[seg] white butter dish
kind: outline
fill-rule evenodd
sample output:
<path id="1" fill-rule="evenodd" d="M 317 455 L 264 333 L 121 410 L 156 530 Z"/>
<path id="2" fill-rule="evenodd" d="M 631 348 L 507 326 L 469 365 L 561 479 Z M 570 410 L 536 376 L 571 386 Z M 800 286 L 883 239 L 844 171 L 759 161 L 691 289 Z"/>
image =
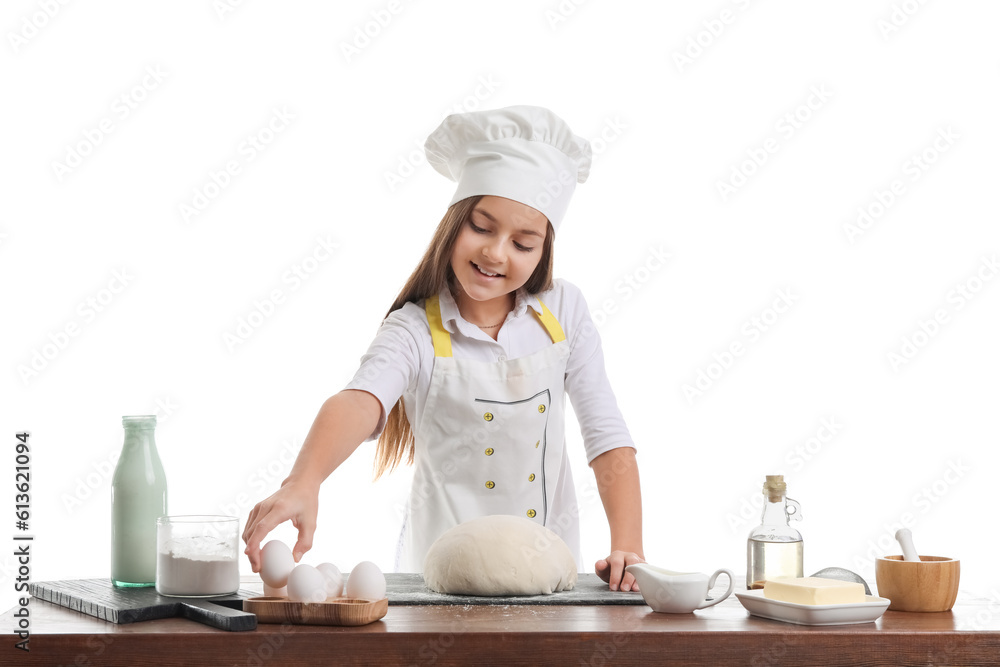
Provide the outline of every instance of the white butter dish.
<path id="1" fill-rule="evenodd" d="M 816 626 L 854 624 L 873 622 L 881 617 L 890 604 L 890 599 L 867 595 L 865 602 L 845 604 L 811 605 L 787 602 L 765 598 L 762 589 L 733 593 L 751 615 L 794 624 Z"/>

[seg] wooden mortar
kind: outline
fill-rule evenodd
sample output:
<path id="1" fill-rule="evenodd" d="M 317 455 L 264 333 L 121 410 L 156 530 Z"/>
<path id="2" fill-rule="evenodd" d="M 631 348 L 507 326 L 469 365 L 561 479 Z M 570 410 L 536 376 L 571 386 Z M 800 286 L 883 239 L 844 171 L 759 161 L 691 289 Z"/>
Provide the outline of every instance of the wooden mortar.
<path id="1" fill-rule="evenodd" d="M 879 596 L 890 599 L 889 610 L 914 612 L 938 612 L 949 611 L 955 603 L 958 594 L 960 574 L 960 560 L 933 556 L 919 556 L 920 562 L 905 561 L 900 554 L 876 559 L 876 582 Z"/>

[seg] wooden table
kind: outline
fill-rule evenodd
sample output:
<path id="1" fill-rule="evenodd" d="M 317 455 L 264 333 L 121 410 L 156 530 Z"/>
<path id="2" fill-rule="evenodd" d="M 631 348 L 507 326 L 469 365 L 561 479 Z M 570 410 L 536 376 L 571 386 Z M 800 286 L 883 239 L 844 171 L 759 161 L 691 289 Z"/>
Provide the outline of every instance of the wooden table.
<path id="1" fill-rule="evenodd" d="M 522 664 L 617 665 L 649 664 L 718 665 L 997 665 L 1000 661 L 1000 598 L 985 598 L 963 593 L 952 612 L 921 614 L 888 611 L 876 623 L 826 627 L 799 626 L 749 616 L 734 596 L 713 608 L 686 615 L 660 615 L 643 606 L 391 606 L 384 620 L 357 628 L 261 625 L 255 631 L 230 633 L 180 618 L 116 625 L 39 600 L 30 601 L 30 653 L 14 649 L 15 635 L 8 635 L 7 645 L 0 648 L 0 665 L 192 666 L 197 665 L 441 665 Z M 13 609 L 2 616 L 4 628 L 14 628 Z"/>

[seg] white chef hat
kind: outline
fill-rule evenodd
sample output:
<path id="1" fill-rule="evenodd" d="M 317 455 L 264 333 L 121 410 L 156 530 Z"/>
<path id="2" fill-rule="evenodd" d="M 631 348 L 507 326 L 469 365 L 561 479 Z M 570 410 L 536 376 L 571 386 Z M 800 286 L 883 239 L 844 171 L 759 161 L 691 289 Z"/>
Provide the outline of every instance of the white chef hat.
<path id="1" fill-rule="evenodd" d="M 495 195 L 518 201 L 543 212 L 556 230 L 565 214 L 576 184 L 585 182 L 589 174 L 592 155 L 590 142 L 574 134 L 563 120 L 544 107 L 520 105 L 498 109 L 448 115 L 427 139 L 425 149 L 428 162 L 440 173 L 459 184 L 449 205 L 474 195 Z"/>

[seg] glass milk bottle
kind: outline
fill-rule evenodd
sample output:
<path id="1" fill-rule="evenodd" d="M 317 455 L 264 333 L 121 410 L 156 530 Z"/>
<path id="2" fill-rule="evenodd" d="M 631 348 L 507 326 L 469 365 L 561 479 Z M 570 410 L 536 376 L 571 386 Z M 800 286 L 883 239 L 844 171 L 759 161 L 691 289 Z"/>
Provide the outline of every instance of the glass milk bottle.
<path id="1" fill-rule="evenodd" d="M 155 446 L 154 434 L 156 416 L 123 416 L 124 445 L 112 479 L 112 540 L 111 579 L 116 587 L 134 587 L 153 586 L 155 581 L 157 550 L 157 518 L 167 514 L 167 487 L 164 471 Z"/>
<path id="2" fill-rule="evenodd" d="M 801 534 L 789 525 L 789 520 L 801 520 L 800 504 L 786 496 L 786 486 L 782 475 L 768 475 L 763 487 L 764 505 L 761 524 L 750 533 L 747 544 L 747 586 L 749 590 L 763 588 L 765 580 L 777 577 L 803 577 L 803 544 Z"/>

